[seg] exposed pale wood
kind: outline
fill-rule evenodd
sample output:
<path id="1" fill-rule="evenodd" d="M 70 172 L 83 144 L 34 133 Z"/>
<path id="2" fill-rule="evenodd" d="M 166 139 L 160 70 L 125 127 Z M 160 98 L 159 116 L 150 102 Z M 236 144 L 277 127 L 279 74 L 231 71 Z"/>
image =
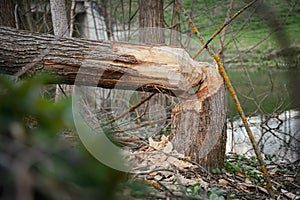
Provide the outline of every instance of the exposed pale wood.
<path id="1" fill-rule="evenodd" d="M 119 88 L 137 90 L 137 86 L 146 91 L 172 92 L 180 96 L 181 102 L 172 110 L 171 129 L 171 139 L 175 150 L 188 156 L 209 170 L 218 167 L 222 167 L 225 153 L 226 133 L 226 114 L 225 91 L 222 77 L 214 67 L 206 63 L 199 63 L 192 60 L 184 50 L 177 48 L 159 45 L 143 45 L 106 41 L 97 41 L 69 38 L 60 38 L 52 36 L 26 32 L 19 32 L 13 29 L 0 27 L 0 73 L 12 74 L 32 73 L 39 71 L 46 71 L 59 76 L 57 83 L 73 84 L 77 74 L 78 83 L 83 85 L 98 86 L 105 88 L 114 88 L 117 83 Z M 190 88 L 200 84 L 200 89 L 193 95 L 185 95 Z"/>
<path id="2" fill-rule="evenodd" d="M 172 110 L 171 129 L 171 141 L 178 152 L 190 157 L 194 161 L 200 164 L 205 168 L 209 170 L 222 167 L 224 162 L 226 142 L 226 113 L 225 90 L 222 77 L 218 73 L 218 71 L 213 67 L 208 68 L 203 68 L 203 70 L 207 76 L 207 78 L 205 82 L 192 98 L 184 99 Z"/>
<path id="3" fill-rule="evenodd" d="M 97 41 L 69 38 L 61 38 L 50 35 L 44 35 L 15 30 L 10 28 L 0 27 L 0 72 L 13 75 L 17 73 L 21 74 L 20 70 L 32 73 L 34 71 L 46 71 L 55 74 L 60 78 L 57 83 L 73 84 L 79 69 L 81 79 L 77 82 L 86 85 L 98 86 L 106 88 L 114 88 L 116 82 L 122 89 L 136 89 L 136 86 L 143 85 L 142 90 L 149 91 L 156 91 L 157 88 L 161 90 L 183 92 L 186 88 L 182 88 L 181 81 L 187 81 L 192 88 L 204 80 L 204 76 L 200 70 L 200 66 L 208 64 L 194 62 L 182 49 L 158 45 L 141 45 L 107 41 Z M 126 79 L 121 78 L 126 74 Z"/>

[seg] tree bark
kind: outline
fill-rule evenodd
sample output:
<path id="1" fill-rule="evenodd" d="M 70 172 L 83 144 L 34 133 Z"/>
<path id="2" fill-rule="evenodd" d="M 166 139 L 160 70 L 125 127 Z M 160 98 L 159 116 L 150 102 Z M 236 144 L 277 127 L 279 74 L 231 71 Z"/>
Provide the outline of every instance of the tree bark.
<path id="1" fill-rule="evenodd" d="M 204 63 L 200 64 L 192 60 L 184 50 L 176 48 L 159 45 L 141 45 L 107 41 L 96 41 L 71 38 L 57 38 L 51 35 L 44 35 L 22 31 L 18 31 L 14 29 L 1 27 L 0 32 L 0 73 L 16 75 L 30 74 L 37 71 L 45 71 L 54 74 L 60 78 L 54 83 L 73 84 L 79 72 L 80 78 L 79 83 L 84 85 L 97 86 L 105 88 L 115 88 L 116 83 L 120 89 L 137 89 L 147 91 L 175 92 L 184 93 L 187 89 L 182 86 L 181 82 L 185 81 L 189 83 L 190 87 L 194 87 L 204 80 L 204 76 L 201 72 L 201 66 L 208 65 Z M 122 78 L 124 75 L 126 79 Z"/>
<path id="2" fill-rule="evenodd" d="M 54 34 L 61 37 L 69 36 L 68 23 L 66 12 L 65 0 L 50 0 L 51 14 L 52 18 L 52 22 L 53 26 Z"/>
<path id="3" fill-rule="evenodd" d="M 55 83 L 74 84 L 75 78 L 77 84 L 110 88 L 125 89 L 167 93 L 179 97 L 180 103 L 172 110 L 171 129 L 171 141 L 178 152 L 183 153 L 209 170 L 214 168 L 223 166 L 226 142 L 226 112 L 225 93 L 223 80 L 216 69 L 207 63 L 200 63 L 192 60 L 186 52 L 182 49 L 160 45 L 148 45 L 134 44 L 106 41 L 96 41 L 71 38 L 56 38 L 55 36 L 30 33 L 9 28 L 0 27 L 0 73 L 15 75 L 29 74 L 39 71 L 45 71 L 54 74 L 59 77 Z M 191 88 L 198 88 L 194 95 Z"/>
<path id="4" fill-rule="evenodd" d="M 52 23 L 54 32 L 54 36 L 55 35 L 59 37 L 65 37 L 69 36 L 68 21 L 66 12 L 67 10 L 65 4 L 65 0 L 50 0 L 51 13 L 52 19 Z M 56 87 L 56 91 L 55 98 L 57 100 L 64 94 L 71 94 L 72 88 L 72 86 L 68 85 L 60 85 L 60 88 L 58 84 Z"/>
<path id="5" fill-rule="evenodd" d="M 171 123 L 171 133 L 170 138 L 175 150 L 189 157 L 201 165 L 207 170 L 211 170 L 215 168 L 221 168 L 224 163 L 226 143 L 226 113 L 225 90 L 222 77 L 221 77 L 216 69 L 211 67 L 209 68 L 202 68 L 207 77 L 205 81 L 197 92 L 193 98 L 187 99 L 182 101 L 172 110 Z"/>
<path id="6" fill-rule="evenodd" d="M 139 7 L 140 7 L 139 16 L 139 24 L 140 28 L 142 28 L 140 31 L 140 42 L 149 43 L 160 44 L 158 43 L 163 44 L 164 42 L 164 30 L 162 29 L 164 26 L 163 4 L 163 0 L 140 0 Z M 155 28 L 157 27 L 158 29 Z"/>
<path id="7" fill-rule="evenodd" d="M 11 0 L 1 0 L 0 3 L 0 26 L 16 27 L 14 12 L 14 2 Z"/>
<path id="8" fill-rule="evenodd" d="M 139 0 L 139 25 L 140 29 L 139 29 L 140 43 L 161 44 L 165 44 L 164 28 L 163 30 L 164 24 L 164 17 L 163 4 L 163 0 Z M 159 94 L 151 98 L 148 103 L 141 106 L 142 110 L 147 114 L 142 117 L 143 120 L 149 120 L 151 112 L 150 109 L 157 105 L 159 105 L 165 108 L 170 107 L 171 103 L 172 103 L 172 99 L 167 96 L 163 94 Z M 140 98 L 143 99 L 148 94 L 140 93 Z"/>

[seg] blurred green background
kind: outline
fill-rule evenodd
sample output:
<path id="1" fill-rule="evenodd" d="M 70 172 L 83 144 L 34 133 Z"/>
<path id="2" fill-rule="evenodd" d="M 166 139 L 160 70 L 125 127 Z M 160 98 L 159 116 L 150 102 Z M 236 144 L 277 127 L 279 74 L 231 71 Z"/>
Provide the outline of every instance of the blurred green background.
<path id="1" fill-rule="evenodd" d="M 48 100 L 41 95 L 43 84 L 49 81 L 50 77 L 45 75 L 40 75 L 27 80 L 15 81 L 9 77 L 0 76 L 0 199 L 111 199 L 115 198 L 117 185 L 124 180 L 124 174 L 103 165 L 89 154 L 72 135 L 76 134 L 73 123 L 71 105 L 71 99 L 67 98 L 63 98 L 55 103 Z"/>

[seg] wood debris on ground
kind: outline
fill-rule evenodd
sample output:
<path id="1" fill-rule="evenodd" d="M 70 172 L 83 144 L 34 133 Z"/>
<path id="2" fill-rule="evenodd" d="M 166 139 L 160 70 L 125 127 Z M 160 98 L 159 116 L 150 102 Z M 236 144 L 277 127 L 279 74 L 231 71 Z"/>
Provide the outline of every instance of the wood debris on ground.
<path id="1" fill-rule="evenodd" d="M 148 144 L 141 147 L 131 153 L 130 160 L 133 164 L 132 175 L 129 181 L 144 181 L 145 184 L 153 188 L 152 192 L 141 199 L 180 199 L 184 198 L 199 199 L 269 199 L 268 193 L 264 185 L 263 175 L 255 158 L 249 158 L 235 154 L 228 154 L 225 161 L 223 169 L 216 169 L 209 173 L 199 165 L 183 155 L 173 150 L 172 144 L 168 139 L 168 137 L 163 135 L 160 141 L 155 141 L 151 138 L 148 139 Z M 300 162 L 288 163 L 275 163 L 269 160 L 265 163 L 270 174 L 275 194 L 275 199 L 291 199 L 293 200 L 300 199 Z"/>

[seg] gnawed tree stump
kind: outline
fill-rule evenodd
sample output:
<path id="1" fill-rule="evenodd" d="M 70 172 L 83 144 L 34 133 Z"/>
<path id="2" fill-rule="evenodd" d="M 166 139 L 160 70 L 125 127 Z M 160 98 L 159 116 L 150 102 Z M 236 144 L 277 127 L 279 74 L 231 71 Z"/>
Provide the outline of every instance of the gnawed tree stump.
<path id="1" fill-rule="evenodd" d="M 226 142 L 226 113 L 225 90 L 222 78 L 214 66 L 202 67 L 203 72 L 207 75 L 205 82 L 195 94 L 195 97 L 181 101 L 172 111 L 171 124 L 171 133 L 170 138 L 175 150 L 187 156 L 209 170 L 222 167 L 224 161 Z"/>
<path id="2" fill-rule="evenodd" d="M 117 84 L 117 89 L 139 90 L 151 92 L 163 92 L 181 98 L 180 103 L 172 110 L 171 129 L 171 139 L 175 150 L 186 155 L 206 168 L 211 169 L 223 166 L 226 142 L 226 114 L 225 93 L 223 81 L 217 70 L 207 63 L 200 63 L 193 61 L 183 49 L 160 45 L 148 45 L 134 44 L 106 41 L 96 41 L 73 38 L 60 38 L 50 35 L 45 35 L 14 30 L 10 28 L 0 27 L 0 73 L 15 75 L 32 74 L 38 71 L 45 71 L 55 75 L 59 78 L 53 83 L 68 84 L 74 84 L 76 78 L 76 84 L 115 89 Z M 196 86 L 200 86 L 196 94 L 190 94 L 189 91 Z"/>

